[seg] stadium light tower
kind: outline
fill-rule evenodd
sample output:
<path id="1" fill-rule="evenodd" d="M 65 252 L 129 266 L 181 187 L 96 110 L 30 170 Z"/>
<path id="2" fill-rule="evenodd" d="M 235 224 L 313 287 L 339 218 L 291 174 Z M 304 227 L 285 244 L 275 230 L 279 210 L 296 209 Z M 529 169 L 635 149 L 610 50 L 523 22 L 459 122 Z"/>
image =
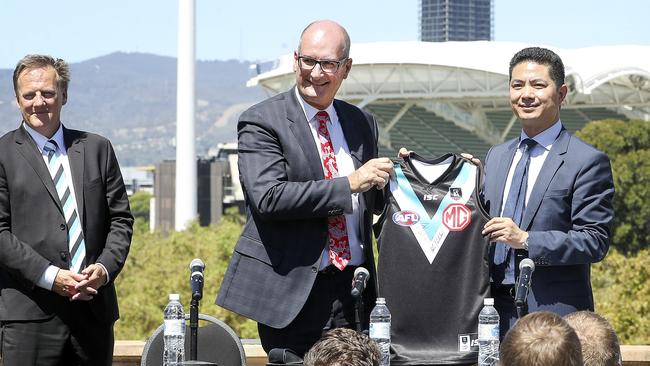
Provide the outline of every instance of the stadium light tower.
<path id="1" fill-rule="evenodd" d="M 197 215 L 197 169 L 195 147 L 195 0 L 178 0 L 178 30 L 177 71 L 177 128 L 176 133 L 175 208 L 175 231 L 183 231 Z"/>

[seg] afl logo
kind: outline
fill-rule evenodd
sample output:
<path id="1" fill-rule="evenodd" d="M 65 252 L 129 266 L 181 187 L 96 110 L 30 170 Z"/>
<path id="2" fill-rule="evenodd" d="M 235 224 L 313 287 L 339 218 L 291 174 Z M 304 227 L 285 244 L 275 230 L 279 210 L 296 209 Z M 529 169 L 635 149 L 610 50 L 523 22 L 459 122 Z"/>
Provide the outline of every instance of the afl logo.
<path id="1" fill-rule="evenodd" d="M 470 223 L 472 214 L 470 210 L 465 204 L 455 203 L 451 204 L 445 208 L 442 214 L 442 221 L 445 226 L 451 231 L 461 231 L 465 229 Z"/>
<path id="2" fill-rule="evenodd" d="M 419 222 L 420 218 L 418 214 L 414 212 L 410 211 L 400 211 L 393 214 L 392 217 L 393 222 L 401 226 L 411 226 Z"/>

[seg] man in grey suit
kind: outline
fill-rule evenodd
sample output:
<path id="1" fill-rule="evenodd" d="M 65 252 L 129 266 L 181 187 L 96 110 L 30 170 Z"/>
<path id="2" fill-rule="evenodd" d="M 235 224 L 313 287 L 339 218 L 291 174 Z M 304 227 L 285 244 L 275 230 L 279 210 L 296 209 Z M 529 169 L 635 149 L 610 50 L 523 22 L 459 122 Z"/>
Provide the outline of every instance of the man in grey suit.
<path id="1" fill-rule="evenodd" d="M 13 77 L 16 100 L 22 115 L 21 126 L 0 138 L 0 320 L 2 327 L 2 365 L 111 365 L 113 350 L 113 325 L 119 316 L 114 281 L 124 264 L 130 245 L 133 221 L 119 167 L 110 142 L 97 135 L 64 127 L 60 120 L 62 106 L 67 102 L 68 66 L 63 60 L 41 55 L 28 55 L 18 62 Z"/>
<path id="2" fill-rule="evenodd" d="M 593 310 L 594 306 L 590 280 L 590 264 L 602 260 L 608 251 L 613 217 L 612 201 L 614 190 L 610 161 L 606 155 L 569 133 L 560 121 L 560 107 L 568 93 L 563 63 L 558 55 L 547 49 L 534 47 L 524 49 L 515 54 L 510 63 L 510 98 L 512 110 L 519 119 L 522 129 L 520 137 L 491 148 L 486 157 L 484 196 L 493 217 L 486 225 L 483 232 L 496 242 L 491 250 L 492 268 L 492 294 L 501 319 L 501 338 L 518 318 L 513 298 L 520 260 L 530 257 L 536 265 L 528 298 L 528 312 L 546 310 L 562 315 L 582 309 Z"/>
<path id="3" fill-rule="evenodd" d="M 349 292 L 355 267 L 365 265 L 372 275 L 365 293 L 366 306 L 374 306 L 375 274 L 371 234 L 372 215 L 382 203 L 379 191 L 386 183 L 393 168 L 389 158 L 377 158 L 377 125 L 373 117 L 354 106 L 333 98 L 352 67 L 352 61 L 349 57 L 350 43 L 346 30 L 333 21 L 321 20 L 308 25 L 301 35 L 300 44 L 294 55 L 295 87 L 252 107 L 241 115 L 238 125 L 238 150 L 240 178 L 245 193 L 247 208 L 247 221 L 231 259 L 217 298 L 217 304 L 257 321 L 262 345 L 267 352 L 274 348 L 290 348 L 301 356 L 329 329 L 340 327 L 354 327 L 354 302 Z"/>

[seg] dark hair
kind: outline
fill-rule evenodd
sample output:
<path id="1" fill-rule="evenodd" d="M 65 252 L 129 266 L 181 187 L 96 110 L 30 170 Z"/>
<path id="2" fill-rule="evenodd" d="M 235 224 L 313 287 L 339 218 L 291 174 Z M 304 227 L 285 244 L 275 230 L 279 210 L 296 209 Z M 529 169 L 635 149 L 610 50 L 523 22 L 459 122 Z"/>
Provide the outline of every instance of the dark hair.
<path id="1" fill-rule="evenodd" d="M 514 326 L 506 335 L 500 349 L 500 365 L 505 366 L 582 366 L 583 362 L 580 342 L 576 333 L 559 315 L 549 312 L 535 312 L 527 315 L 516 322 Z"/>
<path id="2" fill-rule="evenodd" d="M 56 80 L 58 88 L 63 92 L 67 92 L 67 89 L 70 78 L 69 65 L 62 59 L 56 59 L 48 55 L 31 54 L 25 56 L 20 60 L 18 62 L 13 73 L 13 80 L 14 92 L 18 94 L 17 81 L 22 72 L 28 69 L 42 68 L 45 67 L 50 66 L 54 68 L 57 74 Z"/>
<path id="3" fill-rule="evenodd" d="M 540 65 L 544 65 L 548 67 L 549 74 L 558 89 L 565 83 L 565 69 L 562 60 L 557 54 L 550 50 L 538 47 L 528 47 L 530 48 L 525 48 L 516 53 L 512 58 L 509 65 L 509 80 L 511 80 L 514 67 L 523 62 L 533 62 Z"/>
<path id="4" fill-rule="evenodd" d="M 351 329 L 343 328 L 337 328 L 328 332 L 318 341 L 311 348 L 304 357 L 304 366 L 378 366 L 379 364 L 379 350 L 375 342 L 365 335 L 357 332 Z"/>
<path id="5" fill-rule="evenodd" d="M 569 314 L 564 317 L 565 321 L 574 329 L 581 343 L 582 353 L 585 366 L 616 366 L 621 365 L 621 352 L 618 338 L 612 326 L 605 318 L 598 314 L 590 311 L 580 311 Z"/>

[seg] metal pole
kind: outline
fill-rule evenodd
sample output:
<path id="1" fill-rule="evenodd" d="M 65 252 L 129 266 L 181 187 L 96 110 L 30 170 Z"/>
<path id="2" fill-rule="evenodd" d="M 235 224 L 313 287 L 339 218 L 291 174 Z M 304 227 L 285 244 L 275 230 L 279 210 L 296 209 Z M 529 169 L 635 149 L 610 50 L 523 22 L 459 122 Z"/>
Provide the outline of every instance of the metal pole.
<path id="1" fill-rule="evenodd" d="M 177 91 L 176 169 L 175 174 L 176 179 L 175 192 L 175 231 L 181 231 L 186 229 L 188 224 L 197 217 L 197 168 L 195 148 L 195 19 L 195 0 L 178 0 L 178 38 Z"/>

